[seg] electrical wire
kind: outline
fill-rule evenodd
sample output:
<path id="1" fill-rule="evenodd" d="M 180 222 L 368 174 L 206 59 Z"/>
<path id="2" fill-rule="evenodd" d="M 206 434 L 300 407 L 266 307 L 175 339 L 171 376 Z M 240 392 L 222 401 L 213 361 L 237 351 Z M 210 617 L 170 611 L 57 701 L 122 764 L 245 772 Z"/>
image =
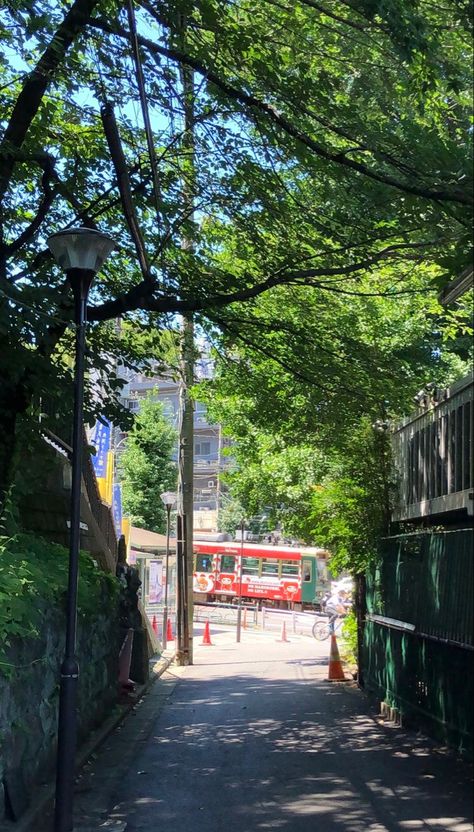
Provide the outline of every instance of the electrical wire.
<path id="1" fill-rule="evenodd" d="M 161 222 L 161 217 L 159 197 L 160 192 L 157 165 L 147 98 L 146 95 L 142 63 L 139 49 L 135 13 L 133 0 L 128 0 L 127 5 L 127 11 L 132 51 L 135 65 L 136 76 L 147 142 L 148 152 L 152 173 L 153 191 L 159 231 Z"/>

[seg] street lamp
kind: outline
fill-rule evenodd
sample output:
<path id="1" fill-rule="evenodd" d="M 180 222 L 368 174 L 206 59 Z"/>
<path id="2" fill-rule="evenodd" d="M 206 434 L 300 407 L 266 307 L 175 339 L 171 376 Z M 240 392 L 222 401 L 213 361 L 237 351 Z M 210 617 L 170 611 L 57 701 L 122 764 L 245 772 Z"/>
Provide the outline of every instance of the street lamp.
<path id="1" fill-rule="evenodd" d="M 54 832 L 70 832 L 73 828 L 73 800 L 77 730 L 77 717 L 76 713 L 79 670 L 76 654 L 77 598 L 79 563 L 81 480 L 82 466 L 84 374 L 86 313 L 88 293 L 93 279 L 116 244 L 108 235 L 83 227 L 64 230 L 49 237 L 47 244 L 60 267 L 65 271 L 74 295 L 75 351 L 72 463 L 68 584 L 67 591 L 65 652 L 60 674 L 57 765 Z"/>
<path id="2" fill-rule="evenodd" d="M 163 649 L 166 649 L 167 645 L 168 604 L 169 565 L 170 545 L 170 513 L 177 500 L 177 494 L 173 492 L 165 492 L 160 495 L 160 497 L 166 509 L 167 515 L 166 540 L 165 578 L 165 592 L 164 599 L 163 620 L 162 639 Z"/>
<path id="3" fill-rule="evenodd" d="M 241 523 L 241 535 L 240 558 L 240 564 L 238 586 L 238 598 L 237 619 L 236 638 L 236 642 L 240 644 L 241 638 L 241 628 L 242 606 L 242 573 L 243 563 L 244 543 L 245 521 L 243 517 Z"/>

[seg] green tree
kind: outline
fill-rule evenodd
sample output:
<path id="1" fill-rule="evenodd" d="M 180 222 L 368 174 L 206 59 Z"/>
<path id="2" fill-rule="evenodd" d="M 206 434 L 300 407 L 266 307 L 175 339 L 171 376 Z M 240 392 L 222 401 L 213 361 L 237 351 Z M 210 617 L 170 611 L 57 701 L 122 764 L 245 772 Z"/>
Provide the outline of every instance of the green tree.
<path id="1" fill-rule="evenodd" d="M 173 459 L 177 437 L 176 432 L 164 415 L 161 403 L 154 401 L 151 396 L 143 400 L 132 429 L 128 434 L 125 448 L 120 458 L 119 474 L 123 491 L 123 508 L 125 513 L 129 514 L 134 525 L 156 532 L 166 532 L 166 511 L 159 495 L 168 490 L 177 490 L 177 466 Z"/>
<path id="2" fill-rule="evenodd" d="M 252 513 L 272 505 L 285 533 L 332 549 L 335 569 L 359 570 L 375 555 L 377 537 L 387 530 L 391 495 L 390 455 L 387 435 L 376 433 L 371 426 L 378 420 L 396 419 L 413 409 L 413 394 L 430 379 L 442 386 L 468 370 L 465 336 L 459 345 L 454 331 L 464 332 L 466 323 L 463 311 L 460 327 L 423 288 L 394 297 L 375 295 L 368 288 L 376 286 L 377 273 L 360 279 L 358 294 L 346 293 L 328 302 L 327 292 L 278 287 L 248 306 L 230 309 L 222 317 L 222 336 L 216 335 L 217 372 L 214 381 L 203 384 L 200 396 L 206 396 L 211 412 L 237 442 L 231 451 L 237 467 L 228 479 L 230 490 Z"/>
<path id="3" fill-rule="evenodd" d="M 366 294 L 427 291 L 457 273 L 469 258 L 471 205 L 470 28 L 468 3 L 448 0 L 439 8 L 427 1 L 333 3 L 299 0 L 295 3 L 206 0 L 155 3 L 138 0 L 136 22 L 153 136 L 146 136 L 142 118 L 136 119 L 139 85 L 130 47 L 133 16 L 126 20 L 121 5 L 108 0 L 30 0 L 24 3 L 6 2 L 0 24 L 0 370 L 0 493 L 8 486 L 20 415 L 36 426 L 38 401 L 49 393 L 61 405 L 70 386 L 70 365 L 62 359 L 71 348 L 71 303 L 64 276 L 53 264 L 44 242 L 48 234 L 71 222 L 97 226 L 117 237 L 120 247 L 96 282 L 90 305 L 91 337 L 90 364 L 103 368 L 127 349 L 111 332 L 110 321 L 123 315 L 140 327 L 175 329 L 177 313 L 195 312 L 197 323 L 207 329 L 237 326 L 243 300 L 253 314 L 255 298 L 281 285 L 296 293 L 317 290 L 328 308 L 340 293 L 359 293 L 359 278 L 379 270 L 376 281 L 366 283 Z M 192 186 L 196 217 L 183 210 L 183 181 L 191 184 L 190 160 L 182 134 L 183 90 L 179 70 L 190 66 L 195 76 Z M 113 376 L 98 411 L 116 407 Z M 186 20 L 186 44 L 178 36 L 183 16 Z M 231 304 L 233 315 L 221 314 Z"/>

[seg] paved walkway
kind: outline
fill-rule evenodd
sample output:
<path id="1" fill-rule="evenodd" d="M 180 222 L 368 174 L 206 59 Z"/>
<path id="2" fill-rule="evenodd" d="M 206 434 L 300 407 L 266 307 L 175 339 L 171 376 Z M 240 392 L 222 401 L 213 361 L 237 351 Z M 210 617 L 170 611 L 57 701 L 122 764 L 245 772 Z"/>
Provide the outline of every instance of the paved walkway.
<path id="1" fill-rule="evenodd" d="M 472 829 L 472 795 L 470 767 L 413 734 L 380 722 L 355 684 L 326 682 L 328 643 L 319 644 L 307 636 L 290 636 L 290 643 L 278 643 L 276 634 L 243 631 L 241 645 L 235 644 L 235 631 L 212 628 L 213 647 L 198 646 L 201 639 L 196 637 L 195 664 L 190 668 L 169 669 L 112 738 L 80 780 L 76 797 L 77 830 L 108 828 L 130 832 L 235 832 L 263 832 L 270 829 L 285 832 L 467 832 Z"/>

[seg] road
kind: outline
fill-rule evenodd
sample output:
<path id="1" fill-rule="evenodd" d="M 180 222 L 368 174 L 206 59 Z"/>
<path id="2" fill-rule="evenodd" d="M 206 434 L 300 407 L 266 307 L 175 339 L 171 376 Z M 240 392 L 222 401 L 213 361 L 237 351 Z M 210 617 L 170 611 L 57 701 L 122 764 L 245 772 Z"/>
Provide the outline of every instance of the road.
<path id="1" fill-rule="evenodd" d="M 158 680 L 133 716 L 108 742 L 77 788 L 78 829 L 99 829 L 103 820 L 129 832 L 154 832 L 160 830 L 183 832 L 247 832 L 270 830 L 292 832 L 467 832 L 472 829 L 472 791 L 469 766 L 412 733 L 381 722 L 354 683 L 327 683 L 327 642 L 320 644 L 307 636 L 291 635 L 288 643 L 278 642 L 278 633 L 243 631 L 241 644 L 235 643 L 235 631 L 215 625 L 211 630 L 212 646 L 200 646 L 202 625 L 197 630 L 194 666 L 171 670 Z"/>

